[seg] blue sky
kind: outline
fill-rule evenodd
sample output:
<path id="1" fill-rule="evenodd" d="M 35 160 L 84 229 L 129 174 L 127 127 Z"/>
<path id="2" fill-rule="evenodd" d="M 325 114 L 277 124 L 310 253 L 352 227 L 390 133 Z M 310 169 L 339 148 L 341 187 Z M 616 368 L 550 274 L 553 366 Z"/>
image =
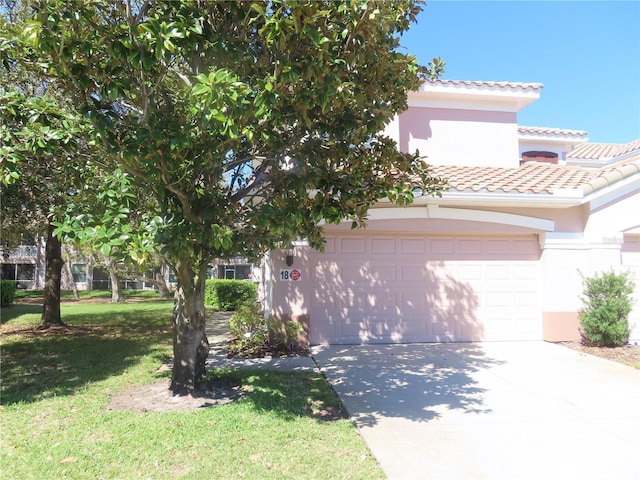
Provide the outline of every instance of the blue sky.
<path id="1" fill-rule="evenodd" d="M 428 1 L 414 26 L 401 38 L 401 44 L 423 64 L 438 56 L 447 62 L 443 79 L 462 80 L 486 80 L 542 83 L 544 87 L 539 99 L 518 112 L 519 125 L 552 127 L 585 130 L 591 142 L 626 143 L 640 137 L 640 0 L 617 2 L 574 1 L 570 2 L 536 1 L 450 1 Z"/>

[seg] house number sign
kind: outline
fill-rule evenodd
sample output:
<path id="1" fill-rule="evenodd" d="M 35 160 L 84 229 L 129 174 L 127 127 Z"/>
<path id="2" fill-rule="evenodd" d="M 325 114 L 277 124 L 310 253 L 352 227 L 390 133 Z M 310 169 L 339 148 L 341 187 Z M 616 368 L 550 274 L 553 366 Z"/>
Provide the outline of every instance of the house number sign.
<path id="1" fill-rule="evenodd" d="M 280 281 L 297 281 L 301 279 L 301 272 L 297 269 L 281 269 L 280 272 Z"/>

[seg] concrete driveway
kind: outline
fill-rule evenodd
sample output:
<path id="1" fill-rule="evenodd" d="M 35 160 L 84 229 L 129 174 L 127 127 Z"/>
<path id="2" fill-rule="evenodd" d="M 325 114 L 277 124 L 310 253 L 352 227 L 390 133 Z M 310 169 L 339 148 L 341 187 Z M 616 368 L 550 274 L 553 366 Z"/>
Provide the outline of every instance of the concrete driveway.
<path id="1" fill-rule="evenodd" d="M 313 347 L 313 357 L 340 397 L 363 437 L 389 479 L 493 479 L 640 479 L 640 371 L 544 342 L 506 342 L 499 343 L 431 344 Z"/>

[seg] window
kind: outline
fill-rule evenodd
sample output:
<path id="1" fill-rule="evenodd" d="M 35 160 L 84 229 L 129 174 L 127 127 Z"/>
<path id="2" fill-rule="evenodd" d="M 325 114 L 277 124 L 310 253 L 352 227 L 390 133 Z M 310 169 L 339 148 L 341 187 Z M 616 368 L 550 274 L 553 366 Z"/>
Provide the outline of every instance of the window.
<path id="1" fill-rule="evenodd" d="M 550 152 L 546 151 L 528 151 L 522 153 L 522 158 L 521 163 L 532 162 L 530 161 L 545 163 L 558 164 L 558 157 L 557 153 Z"/>
<path id="2" fill-rule="evenodd" d="M 17 282 L 17 288 L 25 289 L 29 289 L 33 287 L 33 283 L 35 279 L 35 264 L 2 264 L 1 278 L 7 280 L 13 280 Z"/>
<path id="3" fill-rule="evenodd" d="M 111 284 L 110 277 L 107 271 L 101 268 L 93 268 L 92 285 L 92 290 L 111 290 Z M 75 274 L 74 277 L 75 280 Z"/>
<path id="4" fill-rule="evenodd" d="M 233 279 L 242 280 L 251 278 L 251 265 L 243 265 L 218 265 L 218 278 L 223 279 Z"/>
<path id="5" fill-rule="evenodd" d="M 73 277 L 73 281 L 76 283 L 87 283 L 87 264 L 81 263 L 83 264 L 72 264 L 71 269 Z"/>

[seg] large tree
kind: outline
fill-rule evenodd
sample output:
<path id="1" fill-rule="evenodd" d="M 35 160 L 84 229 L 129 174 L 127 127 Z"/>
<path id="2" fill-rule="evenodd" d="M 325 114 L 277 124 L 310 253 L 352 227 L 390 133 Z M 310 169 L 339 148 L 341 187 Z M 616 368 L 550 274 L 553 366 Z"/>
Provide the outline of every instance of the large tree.
<path id="1" fill-rule="evenodd" d="M 79 179 L 80 166 L 91 149 L 84 138 L 91 124 L 80 117 L 70 98 L 64 96 L 34 51 L 20 41 L 19 34 L 30 11 L 22 1 L 0 0 L 0 183 L 3 187 L 2 198 L 2 244 L 11 246 L 20 239 L 41 237 L 46 239 L 44 299 L 40 327 L 45 328 L 64 325 L 60 313 L 60 287 L 63 262 L 60 239 L 54 235 L 53 221 L 64 209 L 67 200 Z"/>
<path id="2" fill-rule="evenodd" d="M 418 156 L 400 154 L 394 142 L 380 133 L 393 116 L 406 108 L 407 91 L 418 88 L 420 70 L 414 57 L 398 50 L 400 35 L 409 28 L 421 8 L 414 1 L 398 0 L 394 2 L 354 0 L 344 2 L 267 0 L 262 2 L 158 1 L 79 1 L 53 0 L 35 2 L 36 14 L 23 33 L 35 50 L 41 53 L 69 93 L 81 102 L 105 147 L 116 157 L 122 169 L 135 177 L 139 195 L 156 196 L 161 224 L 157 237 L 178 278 L 173 318 L 174 338 L 174 364 L 171 387 L 174 394 L 190 394 L 203 374 L 208 348 L 205 332 L 204 282 L 208 263 L 214 258 L 236 254 L 253 256 L 297 238 L 307 238 L 313 247 L 323 248 L 322 222 L 335 223 L 348 219 L 357 227 L 363 226 L 371 203 L 385 197 L 401 205 L 411 201 L 417 189 L 424 194 L 437 194 L 442 180 L 430 176 L 428 167 Z"/>
<path id="3" fill-rule="evenodd" d="M 69 158 L 69 152 L 78 153 L 76 140 L 83 129 L 74 120 L 73 110 L 66 109 L 56 98 L 46 94 L 36 97 L 18 90 L 10 91 L 0 87 L 0 174 L 3 186 L 2 201 L 2 242 L 6 245 L 15 244 L 18 238 L 35 238 L 39 236 L 46 238 L 45 257 L 45 277 L 43 307 L 40 327 L 45 328 L 64 325 L 60 312 L 60 288 L 63 263 L 60 239 L 53 234 L 55 216 L 60 214 L 70 190 L 74 188 L 78 172 L 76 163 Z"/>

